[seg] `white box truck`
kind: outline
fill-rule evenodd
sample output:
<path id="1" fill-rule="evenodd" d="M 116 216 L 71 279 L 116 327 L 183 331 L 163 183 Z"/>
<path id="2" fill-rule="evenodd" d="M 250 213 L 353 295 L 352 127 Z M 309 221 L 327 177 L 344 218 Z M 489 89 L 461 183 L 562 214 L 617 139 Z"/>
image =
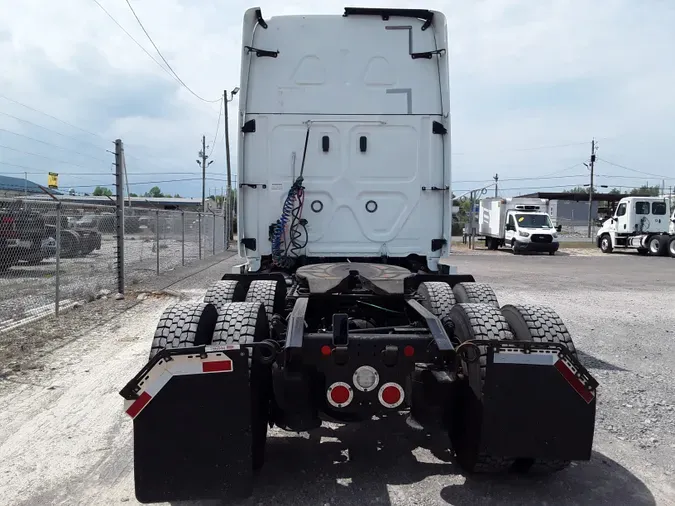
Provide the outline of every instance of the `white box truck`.
<path id="1" fill-rule="evenodd" d="M 542 199 L 534 198 L 489 198 L 481 200 L 479 212 L 479 234 L 485 237 L 486 247 L 491 250 L 495 250 L 502 246 L 510 247 L 515 255 L 523 251 L 534 252 L 547 252 L 552 256 L 560 248 L 557 234 L 559 227 L 554 228 L 547 212 L 545 203 Z"/>
<path id="2" fill-rule="evenodd" d="M 631 196 L 620 199 L 613 216 L 604 222 L 596 236 L 597 245 L 603 253 L 611 253 L 615 248 L 628 249 L 634 249 L 640 254 L 648 254 L 654 256 L 664 256 L 668 254 L 675 258 L 675 211 L 671 215 L 670 203 L 667 198 L 659 197 Z"/>

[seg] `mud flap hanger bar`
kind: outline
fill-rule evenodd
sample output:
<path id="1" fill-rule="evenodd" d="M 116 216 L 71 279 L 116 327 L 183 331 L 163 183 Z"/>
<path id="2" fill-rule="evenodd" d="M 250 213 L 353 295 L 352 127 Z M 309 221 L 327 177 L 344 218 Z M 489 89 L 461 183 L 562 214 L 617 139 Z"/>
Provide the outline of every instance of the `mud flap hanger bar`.
<path id="1" fill-rule="evenodd" d="M 251 348 L 252 352 L 247 351 L 247 353 L 252 353 L 254 361 L 264 364 L 269 364 L 273 362 L 280 350 L 278 343 L 272 340 L 266 340 L 261 342 L 232 345 L 205 345 L 182 348 L 166 349 L 160 351 L 120 390 L 119 394 L 126 400 L 136 400 L 140 389 L 140 385 L 150 372 L 160 361 L 169 362 L 173 361 L 173 357 L 189 355 L 196 356 L 203 360 L 209 358 L 210 355 L 221 354 L 226 351 L 237 350 L 241 350 Z"/>
<path id="2" fill-rule="evenodd" d="M 593 378 L 586 368 L 582 365 L 580 361 L 573 356 L 565 345 L 560 343 L 540 343 L 529 341 L 507 341 L 491 340 L 489 341 L 481 341 L 481 345 L 484 343 L 490 347 L 488 353 L 490 356 L 488 362 L 492 361 L 492 357 L 497 353 L 521 352 L 526 355 L 537 353 L 541 353 L 552 354 L 572 364 L 576 370 L 575 376 L 590 390 L 595 390 L 599 384 L 597 380 Z"/>
<path id="3" fill-rule="evenodd" d="M 432 335 L 435 344 L 442 357 L 444 356 L 448 358 L 454 357 L 455 353 L 455 349 L 440 319 L 429 311 L 416 300 L 410 299 L 406 301 L 410 307 L 424 319 Z"/>

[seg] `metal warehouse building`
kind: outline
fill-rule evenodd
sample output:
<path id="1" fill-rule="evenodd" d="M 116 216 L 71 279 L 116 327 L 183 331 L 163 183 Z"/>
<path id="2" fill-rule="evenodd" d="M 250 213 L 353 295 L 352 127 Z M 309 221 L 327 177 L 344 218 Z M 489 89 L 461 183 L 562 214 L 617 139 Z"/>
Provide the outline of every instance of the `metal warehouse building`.
<path id="1" fill-rule="evenodd" d="M 554 226 L 561 225 L 574 227 L 587 225 L 588 221 L 589 200 L 589 195 L 585 193 L 541 192 L 524 195 L 519 197 L 537 198 L 544 199 L 547 203 L 547 211 L 550 216 Z M 594 220 L 610 213 L 610 208 L 613 203 L 617 202 L 625 196 L 607 193 L 598 193 L 593 195 L 592 210 L 592 216 Z"/>
<path id="2" fill-rule="evenodd" d="M 48 198 L 38 184 L 26 179 L 0 175 L 0 198 L 10 198 L 15 197 L 43 195 Z M 48 190 L 55 195 L 60 195 L 60 191 Z"/>

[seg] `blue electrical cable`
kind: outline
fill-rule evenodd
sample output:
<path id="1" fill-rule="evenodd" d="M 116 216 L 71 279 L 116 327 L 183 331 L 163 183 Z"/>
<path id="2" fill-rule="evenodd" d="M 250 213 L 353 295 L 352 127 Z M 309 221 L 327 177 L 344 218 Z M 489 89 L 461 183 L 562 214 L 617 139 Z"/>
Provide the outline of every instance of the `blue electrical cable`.
<path id="1" fill-rule="evenodd" d="M 282 241 L 283 243 L 286 227 L 293 211 L 295 206 L 295 202 L 300 192 L 305 189 L 302 185 L 303 179 L 301 175 L 292 185 L 288 193 L 282 209 L 282 214 L 275 227 L 272 239 L 272 255 L 274 264 L 282 268 L 289 267 L 292 262 L 290 258 L 286 255 L 287 248 L 283 251 Z"/>
<path id="2" fill-rule="evenodd" d="M 306 220 L 300 219 L 300 215 L 304 201 L 304 194 L 303 177 L 311 123 L 310 121 L 307 128 L 300 173 L 300 175 L 295 181 L 289 190 L 282 209 L 282 213 L 280 218 L 275 225 L 274 231 L 272 237 L 272 256 L 273 264 L 282 268 L 289 268 L 293 265 L 293 260 L 288 254 L 289 248 L 293 254 L 297 256 L 299 250 L 305 247 L 308 241 L 308 236 L 305 224 Z M 286 227 L 292 215 L 293 218 L 289 232 L 290 239 L 288 244 L 284 249 L 282 245 L 284 241 Z M 304 244 L 298 242 L 298 238 L 303 234 L 296 229 L 299 227 L 303 227 L 306 237 Z M 298 202 L 296 206 L 296 199 Z"/>

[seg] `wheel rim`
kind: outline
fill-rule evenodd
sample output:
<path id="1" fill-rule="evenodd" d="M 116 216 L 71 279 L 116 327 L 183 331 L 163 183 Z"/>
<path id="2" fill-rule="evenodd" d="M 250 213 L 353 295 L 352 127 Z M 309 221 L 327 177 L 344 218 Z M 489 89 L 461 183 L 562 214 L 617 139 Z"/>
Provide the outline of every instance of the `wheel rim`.
<path id="1" fill-rule="evenodd" d="M 656 253 L 658 252 L 659 248 L 659 243 L 658 239 L 653 239 L 650 243 L 650 251 L 655 254 Z"/>
<path id="2" fill-rule="evenodd" d="M 669 247 L 670 255 L 675 257 L 675 240 L 673 240 L 672 242 L 671 240 Z"/>
<path id="3" fill-rule="evenodd" d="M 602 239 L 602 248 L 603 250 L 607 250 L 609 245 L 609 242 L 607 238 L 606 237 Z"/>

